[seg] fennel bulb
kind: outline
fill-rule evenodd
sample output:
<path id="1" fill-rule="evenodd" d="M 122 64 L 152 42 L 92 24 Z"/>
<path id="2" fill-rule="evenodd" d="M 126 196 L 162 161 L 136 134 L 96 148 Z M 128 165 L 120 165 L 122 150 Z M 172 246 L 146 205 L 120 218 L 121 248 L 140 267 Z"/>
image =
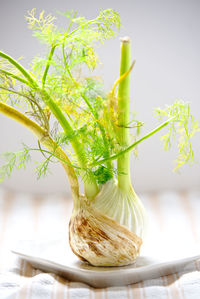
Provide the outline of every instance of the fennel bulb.
<path id="1" fill-rule="evenodd" d="M 169 127 L 168 131 L 162 138 L 165 150 L 170 147 L 172 138 L 178 133 L 180 137 L 178 143 L 178 157 L 176 163 L 176 169 L 188 162 L 193 162 L 194 154 L 192 147 L 191 138 L 200 131 L 199 124 L 190 112 L 190 106 L 186 103 L 179 101 L 162 109 L 158 108 L 154 111 L 160 121 L 166 119 L 143 137 L 139 138 L 140 129 L 144 124 L 136 119 L 129 121 L 129 96 L 130 74 L 135 62 L 131 63 L 131 44 L 129 36 L 121 39 L 121 54 L 120 75 L 111 92 L 106 95 L 101 81 L 93 75 L 84 77 L 80 71 L 86 67 L 91 71 L 98 65 L 98 58 L 94 47 L 116 34 L 115 30 L 120 28 L 120 19 L 118 13 L 111 9 L 101 10 L 98 16 L 92 20 L 88 20 L 83 17 L 76 17 L 77 12 L 67 12 L 62 15 L 69 21 L 67 30 L 57 28 L 54 16 L 42 13 L 37 17 L 34 8 L 26 18 L 29 26 L 33 31 L 35 36 L 47 46 L 48 55 L 44 57 L 35 57 L 31 66 L 30 70 L 25 69 L 18 61 L 0 50 L 0 113 L 16 121 L 24 126 L 36 136 L 38 143 L 36 147 L 32 148 L 25 145 L 21 151 L 6 153 L 5 157 L 6 163 L 0 167 L 0 181 L 10 176 L 14 168 L 23 168 L 30 159 L 31 151 L 40 151 L 44 157 L 44 161 L 35 168 L 39 178 L 46 175 L 50 162 L 60 162 L 67 176 L 71 189 L 74 207 L 69 226 L 69 243 L 74 253 L 81 259 L 97 266 L 118 266 L 133 263 L 140 252 L 140 248 L 143 242 L 146 223 L 146 215 L 142 204 L 134 191 L 131 183 L 130 168 L 130 152 L 142 142 L 164 128 Z M 79 186 L 79 178 L 84 182 L 84 195 L 80 195 Z M 129 129 L 133 129 L 134 140 L 131 141 Z"/>
<path id="2" fill-rule="evenodd" d="M 80 258 L 95 266 L 121 266 L 133 263 L 140 251 L 144 234 L 146 219 L 146 215 L 142 204 L 134 192 L 131 185 L 128 192 L 121 190 L 118 186 L 117 181 L 113 180 L 110 180 L 104 184 L 97 195 L 92 201 L 88 201 L 86 198 L 82 197 L 79 206 L 76 206 L 73 211 L 69 226 L 69 243 L 74 253 Z"/>
<path id="3" fill-rule="evenodd" d="M 142 203 L 135 193 L 131 185 L 130 184 L 130 188 L 127 193 L 124 190 L 120 189 L 116 180 L 110 180 L 104 184 L 101 188 L 98 194 L 92 202 L 91 205 L 94 209 L 96 209 L 103 214 L 114 219 L 118 223 L 128 228 L 128 230 L 134 233 L 141 238 L 143 238 L 144 234 L 146 219 L 145 211 Z"/>
<path id="4" fill-rule="evenodd" d="M 127 265 L 133 262 L 139 253 L 142 242 L 142 239 L 123 225 L 120 224 L 112 218 L 107 216 L 103 213 L 92 207 L 88 203 L 88 201 L 82 198 L 80 202 L 80 207 L 75 209 L 72 214 L 69 226 L 69 242 L 73 252 L 82 260 L 86 261 L 95 266 L 118 266 Z"/>

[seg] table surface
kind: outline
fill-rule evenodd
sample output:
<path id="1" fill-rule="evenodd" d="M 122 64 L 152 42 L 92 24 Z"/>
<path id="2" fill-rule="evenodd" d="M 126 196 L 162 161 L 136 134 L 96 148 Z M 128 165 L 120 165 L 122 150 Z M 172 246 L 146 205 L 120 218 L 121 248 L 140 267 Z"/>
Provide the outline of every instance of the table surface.
<path id="1" fill-rule="evenodd" d="M 19 299 L 35 299 L 40 298 L 51 299 L 88 298 L 93 299 L 126 298 L 130 299 L 135 298 L 141 299 L 156 298 L 160 299 L 165 298 L 200 299 L 200 261 L 191 263 L 181 272 L 149 280 L 144 281 L 131 285 L 123 287 L 111 287 L 103 289 L 96 289 L 79 282 L 71 282 L 53 273 L 45 273 L 37 269 L 32 268 L 30 264 L 18 258 L 9 251 L 14 241 L 25 239 L 31 239 L 57 237 L 65 235 L 67 230 L 68 221 L 72 208 L 72 203 L 70 199 L 63 195 L 41 196 L 34 196 L 29 194 L 17 193 L 17 194 L 0 189 L 0 298 Z M 200 219 L 199 215 L 200 207 L 200 191 L 192 191 L 179 193 L 171 192 L 165 192 L 156 194 L 144 194 L 140 196 L 147 210 L 149 217 L 149 221 L 153 223 L 155 234 L 168 233 L 173 230 L 173 233 L 177 231 L 177 240 L 185 238 L 186 244 L 192 247 L 200 245 Z M 173 240 L 169 247 L 173 247 L 175 240 Z"/>

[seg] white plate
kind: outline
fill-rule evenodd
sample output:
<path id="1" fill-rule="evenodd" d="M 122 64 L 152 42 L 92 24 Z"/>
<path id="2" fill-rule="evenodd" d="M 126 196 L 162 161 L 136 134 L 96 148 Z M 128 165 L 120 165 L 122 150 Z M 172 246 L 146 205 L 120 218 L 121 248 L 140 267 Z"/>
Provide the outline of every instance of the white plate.
<path id="1" fill-rule="evenodd" d="M 66 241 L 60 240 L 23 240 L 16 243 L 11 250 L 21 258 L 30 262 L 33 267 L 49 272 L 53 272 L 62 276 L 72 281 L 77 281 L 86 283 L 91 286 L 100 288 L 102 287 L 127 285 L 143 280 L 155 278 L 184 270 L 187 265 L 193 261 L 200 259 L 200 255 L 179 255 L 181 254 L 180 250 L 174 251 L 174 256 L 171 255 L 167 257 L 162 250 L 162 256 L 159 257 L 156 251 L 150 256 L 145 255 L 144 251 L 133 265 L 118 267 L 93 267 L 86 263 L 79 261 L 77 257 L 72 253 Z M 179 249 L 178 247 L 174 246 L 172 247 Z M 178 253 L 179 258 L 176 257 Z M 147 250 L 146 252 L 151 252 Z"/>

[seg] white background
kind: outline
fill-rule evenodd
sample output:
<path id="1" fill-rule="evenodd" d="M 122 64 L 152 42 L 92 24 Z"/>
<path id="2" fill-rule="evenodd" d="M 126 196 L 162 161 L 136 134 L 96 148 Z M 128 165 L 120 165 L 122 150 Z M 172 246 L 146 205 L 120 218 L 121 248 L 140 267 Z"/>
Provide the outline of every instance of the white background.
<path id="1" fill-rule="evenodd" d="M 35 7 L 39 13 L 43 9 L 48 13 L 54 14 L 57 10 L 64 11 L 72 8 L 88 18 L 95 18 L 100 8 L 114 8 L 121 16 L 123 27 L 118 37 L 105 43 L 99 50 L 99 55 L 103 65 L 99 68 L 97 73 L 103 77 L 108 92 L 113 83 L 117 79 L 119 71 L 120 47 L 119 36 L 130 35 L 132 42 L 132 55 L 136 60 L 136 64 L 131 76 L 131 108 L 137 111 L 138 119 L 145 122 L 145 127 L 141 133 L 144 134 L 155 127 L 157 123 L 153 116 L 153 108 L 158 106 L 162 107 L 166 104 L 170 104 L 177 99 L 191 102 L 192 112 L 200 120 L 200 29 L 200 2 L 196 0 L 172 0 L 116 1 L 109 0 L 97 1 L 87 0 L 83 1 L 45 0 L 36 0 L 32 1 L 22 0 L 0 0 L 0 49 L 6 52 L 15 58 L 23 57 L 22 63 L 27 67 L 34 55 L 38 54 L 42 49 L 37 40 L 32 37 L 31 32 L 26 26 L 25 16 L 27 11 Z M 167 189 L 197 189 L 200 185 L 200 175 L 199 164 L 184 167 L 179 174 L 172 173 L 173 163 L 176 157 L 176 149 L 174 148 L 169 152 L 163 152 L 159 134 L 139 145 L 139 156 L 136 160 L 132 157 L 131 167 L 133 184 L 137 192 L 153 191 Z M 50 192 L 65 191 L 69 192 L 69 187 L 64 172 L 60 166 L 56 164 L 51 169 L 52 174 L 48 178 L 37 181 L 33 171 L 35 165 L 31 164 L 25 171 L 14 172 L 12 178 L 2 183 L 4 187 L 14 190 L 23 190 L 29 192 Z M 28 131 L 14 122 L 0 115 L 0 152 L 20 150 L 22 141 L 29 145 L 36 145 L 36 141 Z M 200 160 L 200 133 L 194 139 L 194 146 L 196 150 L 196 158 Z M 63 19 L 58 19 L 59 24 L 65 25 Z"/>

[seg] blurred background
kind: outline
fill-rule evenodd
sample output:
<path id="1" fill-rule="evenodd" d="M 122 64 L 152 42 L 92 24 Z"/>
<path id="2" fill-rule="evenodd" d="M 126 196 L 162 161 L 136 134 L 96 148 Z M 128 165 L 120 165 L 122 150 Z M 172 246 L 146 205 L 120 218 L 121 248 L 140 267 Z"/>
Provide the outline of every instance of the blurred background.
<path id="1" fill-rule="evenodd" d="M 190 102 L 193 113 L 200 122 L 200 37 L 199 33 L 200 23 L 200 2 L 196 0 L 153 0 L 149 1 L 131 0 L 118 1 L 116 0 L 86 1 L 76 0 L 72 1 L 64 0 L 51 1 L 47 0 L 0 0 L 0 49 L 16 58 L 23 57 L 21 63 L 27 67 L 34 56 L 44 50 L 26 26 L 25 16 L 28 10 L 35 8 L 38 13 L 44 9 L 47 13 L 56 14 L 56 11 L 77 10 L 79 14 L 89 18 L 95 17 L 100 9 L 113 8 L 120 14 L 123 26 L 118 36 L 112 40 L 106 41 L 104 46 L 97 49 L 102 63 L 96 72 L 104 79 L 106 91 L 110 90 L 114 81 L 118 78 L 120 58 L 120 46 L 119 37 L 129 35 L 132 41 L 132 57 L 137 61 L 131 76 L 131 89 L 130 94 L 132 110 L 136 111 L 138 120 L 145 122 L 145 126 L 142 131 L 142 135 L 154 128 L 158 124 L 153 115 L 153 108 L 173 103 L 177 98 Z M 182 168 L 179 173 L 173 173 L 174 163 L 176 156 L 176 147 L 172 148 L 170 152 L 163 152 L 160 136 L 164 134 L 165 130 L 139 145 L 139 154 L 137 158 L 132 155 L 131 165 L 133 186 L 137 192 L 143 192 L 169 190 L 198 189 L 200 186 L 200 172 L 199 163 Z M 47 178 L 37 181 L 34 171 L 35 164 L 32 163 L 24 170 L 14 172 L 11 178 L 3 182 L 1 186 L 14 191 L 21 191 L 39 193 L 70 192 L 63 169 L 57 163 L 51 167 L 51 173 Z M 0 114 L 0 152 L 20 150 L 22 142 L 28 145 L 36 146 L 36 141 L 28 131 Z M 200 159 L 200 132 L 194 139 L 194 147 L 196 151 L 196 160 Z M 65 19 L 58 16 L 58 24 L 65 26 Z M 33 159 L 38 159 L 37 154 Z"/>

